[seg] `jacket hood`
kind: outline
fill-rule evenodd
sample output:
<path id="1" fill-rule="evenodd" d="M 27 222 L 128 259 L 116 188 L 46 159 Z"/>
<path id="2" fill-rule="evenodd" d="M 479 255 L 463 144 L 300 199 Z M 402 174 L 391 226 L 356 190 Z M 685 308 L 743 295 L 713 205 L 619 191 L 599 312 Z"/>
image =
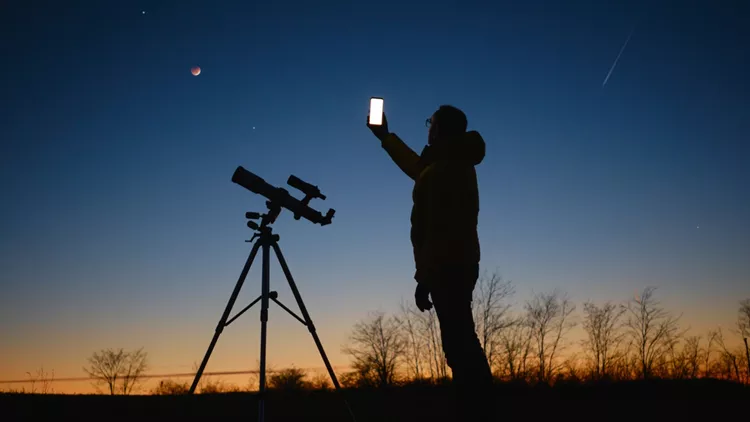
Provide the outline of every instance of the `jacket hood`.
<path id="1" fill-rule="evenodd" d="M 473 165 L 479 165 L 485 156 L 485 142 L 480 134 L 476 131 L 468 131 L 457 138 L 451 141 L 438 145 L 426 145 L 420 156 L 421 160 L 429 162 L 440 161 L 462 161 L 469 162 Z"/>

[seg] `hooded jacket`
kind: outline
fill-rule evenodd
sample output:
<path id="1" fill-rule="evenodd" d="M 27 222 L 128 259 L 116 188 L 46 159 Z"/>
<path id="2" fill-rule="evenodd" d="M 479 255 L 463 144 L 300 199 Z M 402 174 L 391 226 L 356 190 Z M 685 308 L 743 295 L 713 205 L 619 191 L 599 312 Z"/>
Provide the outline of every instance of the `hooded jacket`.
<path id="1" fill-rule="evenodd" d="M 480 249 L 477 228 L 479 205 L 478 187 L 475 166 L 481 162 L 485 155 L 485 142 L 477 131 L 469 131 L 454 139 L 438 145 L 427 145 L 419 156 L 396 135 L 391 133 L 382 140 L 382 146 L 401 170 L 414 181 L 413 204 L 411 215 L 411 238 L 416 268 L 415 278 L 418 283 L 433 284 L 442 277 L 435 277 L 443 268 L 457 266 L 478 266 L 480 259 Z"/>

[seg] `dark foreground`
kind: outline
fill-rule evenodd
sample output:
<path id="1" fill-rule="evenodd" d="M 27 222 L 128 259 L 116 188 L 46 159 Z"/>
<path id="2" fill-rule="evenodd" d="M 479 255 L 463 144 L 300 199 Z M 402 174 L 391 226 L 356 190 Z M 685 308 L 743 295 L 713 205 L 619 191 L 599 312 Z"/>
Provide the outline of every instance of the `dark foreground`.
<path id="1" fill-rule="evenodd" d="M 496 386 L 493 401 L 494 414 L 485 419 L 503 421 L 604 420 L 628 418 L 639 422 L 648 421 L 746 419 L 750 400 L 750 387 L 713 380 L 691 381 L 628 382 L 603 385 L 560 385 L 553 387 L 532 387 L 504 384 Z M 0 421 L 54 421 L 109 421 L 113 420 L 148 421 L 257 421 L 258 395 L 250 393 L 230 393 L 226 394 L 183 396 L 121 396 L 0 394 Z M 410 386 L 384 391 L 353 390 L 344 392 L 359 422 L 382 421 L 434 422 L 464 420 L 455 414 L 453 397 L 449 387 Z M 340 396 L 334 392 L 271 392 L 266 400 L 266 421 L 351 421 Z"/>

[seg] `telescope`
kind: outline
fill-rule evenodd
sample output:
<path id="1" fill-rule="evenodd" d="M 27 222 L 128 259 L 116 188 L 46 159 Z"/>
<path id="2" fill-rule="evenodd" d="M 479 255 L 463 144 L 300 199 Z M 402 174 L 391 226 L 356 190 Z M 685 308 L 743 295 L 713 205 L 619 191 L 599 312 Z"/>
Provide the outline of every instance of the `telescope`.
<path id="1" fill-rule="evenodd" d="M 244 242 L 254 243 L 225 309 L 217 325 L 212 339 L 190 387 L 189 394 L 194 394 L 222 330 L 260 301 L 261 340 L 258 405 L 259 416 L 257 420 L 263 422 L 265 413 L 267 324 L 269 317 L 269 304 L 272 300 L 293 317 L 304 325 L 312 336 L 336 390 L 343 394 L 334 370 L 326 354 L 311 317 L 308 312 L 285 259 L 278 244 L 280 236 L 274 233 L 272 225 L 284 207 L 290 210 L 297 220 L 302 217 L 316 224 L 329 225 L 336 210 L 329 209 L 325 216 L 309 206 L 310 199 L 326 199 L 317 186 L 308 183 L 291 174 L 286 183 L 306 194 L 303 200 L 292 197 L 287 190 L 268 184 L 265 180 L 240 166 L 235 171 L 231 180 L 252 192 L 266 197 L 267 212 L 263 214 L 256 212 L 246 212 L 247 226 L 255 232 L 250 240 Z M 262 255 L 261 282 L 261 295 L 230 318 L 230 315 L 252 265 L 260 251 Z M 281 302 L 278 293 L 270 290 L 270 256 L 274 252 L 301 313 L 301 317 Z M 353 421 L 357 422 L 345 398 L 344 402 Z"/>
<path id="2" fill-rule="evenodd" d="M 232 181 L 254 193 L 264 196 L 268 199 L 267 205 L 270 207 L 274 206 L 288 209 L 294 214 L 294 218 L 298 220 L 303 217 L 313 223 L 323 226 L 330 224 L 335 213 L 335 209 L 329 209 L 325 215 L 309 206 L 310 200 L 318 198 L 324 200 L 327 198 L 321 193 L 318 187 L 304 181 L 293 175 L 290 176 L 287 183 L 305 194 L 304 199 L 300 200 L 290 195 L 288 191 L 282 188 L 273 186 L 260 177 L 245 169 L 240 165 L 235 171 L 232 177 Z"/>

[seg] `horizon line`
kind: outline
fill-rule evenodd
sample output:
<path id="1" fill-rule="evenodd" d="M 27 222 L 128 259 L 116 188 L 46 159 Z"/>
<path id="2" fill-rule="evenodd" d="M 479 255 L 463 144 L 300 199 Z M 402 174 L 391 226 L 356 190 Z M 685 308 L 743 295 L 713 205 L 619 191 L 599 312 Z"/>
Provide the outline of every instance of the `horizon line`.
<path id="1" fill-rule="evenodd" d="M 49 379 L 37 379 L 15 380 L 0 380 L 0 384 L 22 383 L 39 382 L 73 382 L 98 380 L 100 378 L 92 377 L 79 377 L 53 378 Z M 226 371 L 204 372 L 201 376 L 220 375 L 229 375 L 258 374 L 260 370 L 242 370 L 238 371 Z M 159 378 L 182 377 L 195 376 L 197 372 L 189 372 L 187 373 L 150 374 L 143 375 L 139 375 L 138 378 Z M 266 369 L 267 374 L 268 373 L 280 372 L 289 368 L 284 368 L 282 369 Z M 309 371 L 319 370 L 324 367 L 313 367 L 309 368 L 297 368 L 302 370 Z"/>

